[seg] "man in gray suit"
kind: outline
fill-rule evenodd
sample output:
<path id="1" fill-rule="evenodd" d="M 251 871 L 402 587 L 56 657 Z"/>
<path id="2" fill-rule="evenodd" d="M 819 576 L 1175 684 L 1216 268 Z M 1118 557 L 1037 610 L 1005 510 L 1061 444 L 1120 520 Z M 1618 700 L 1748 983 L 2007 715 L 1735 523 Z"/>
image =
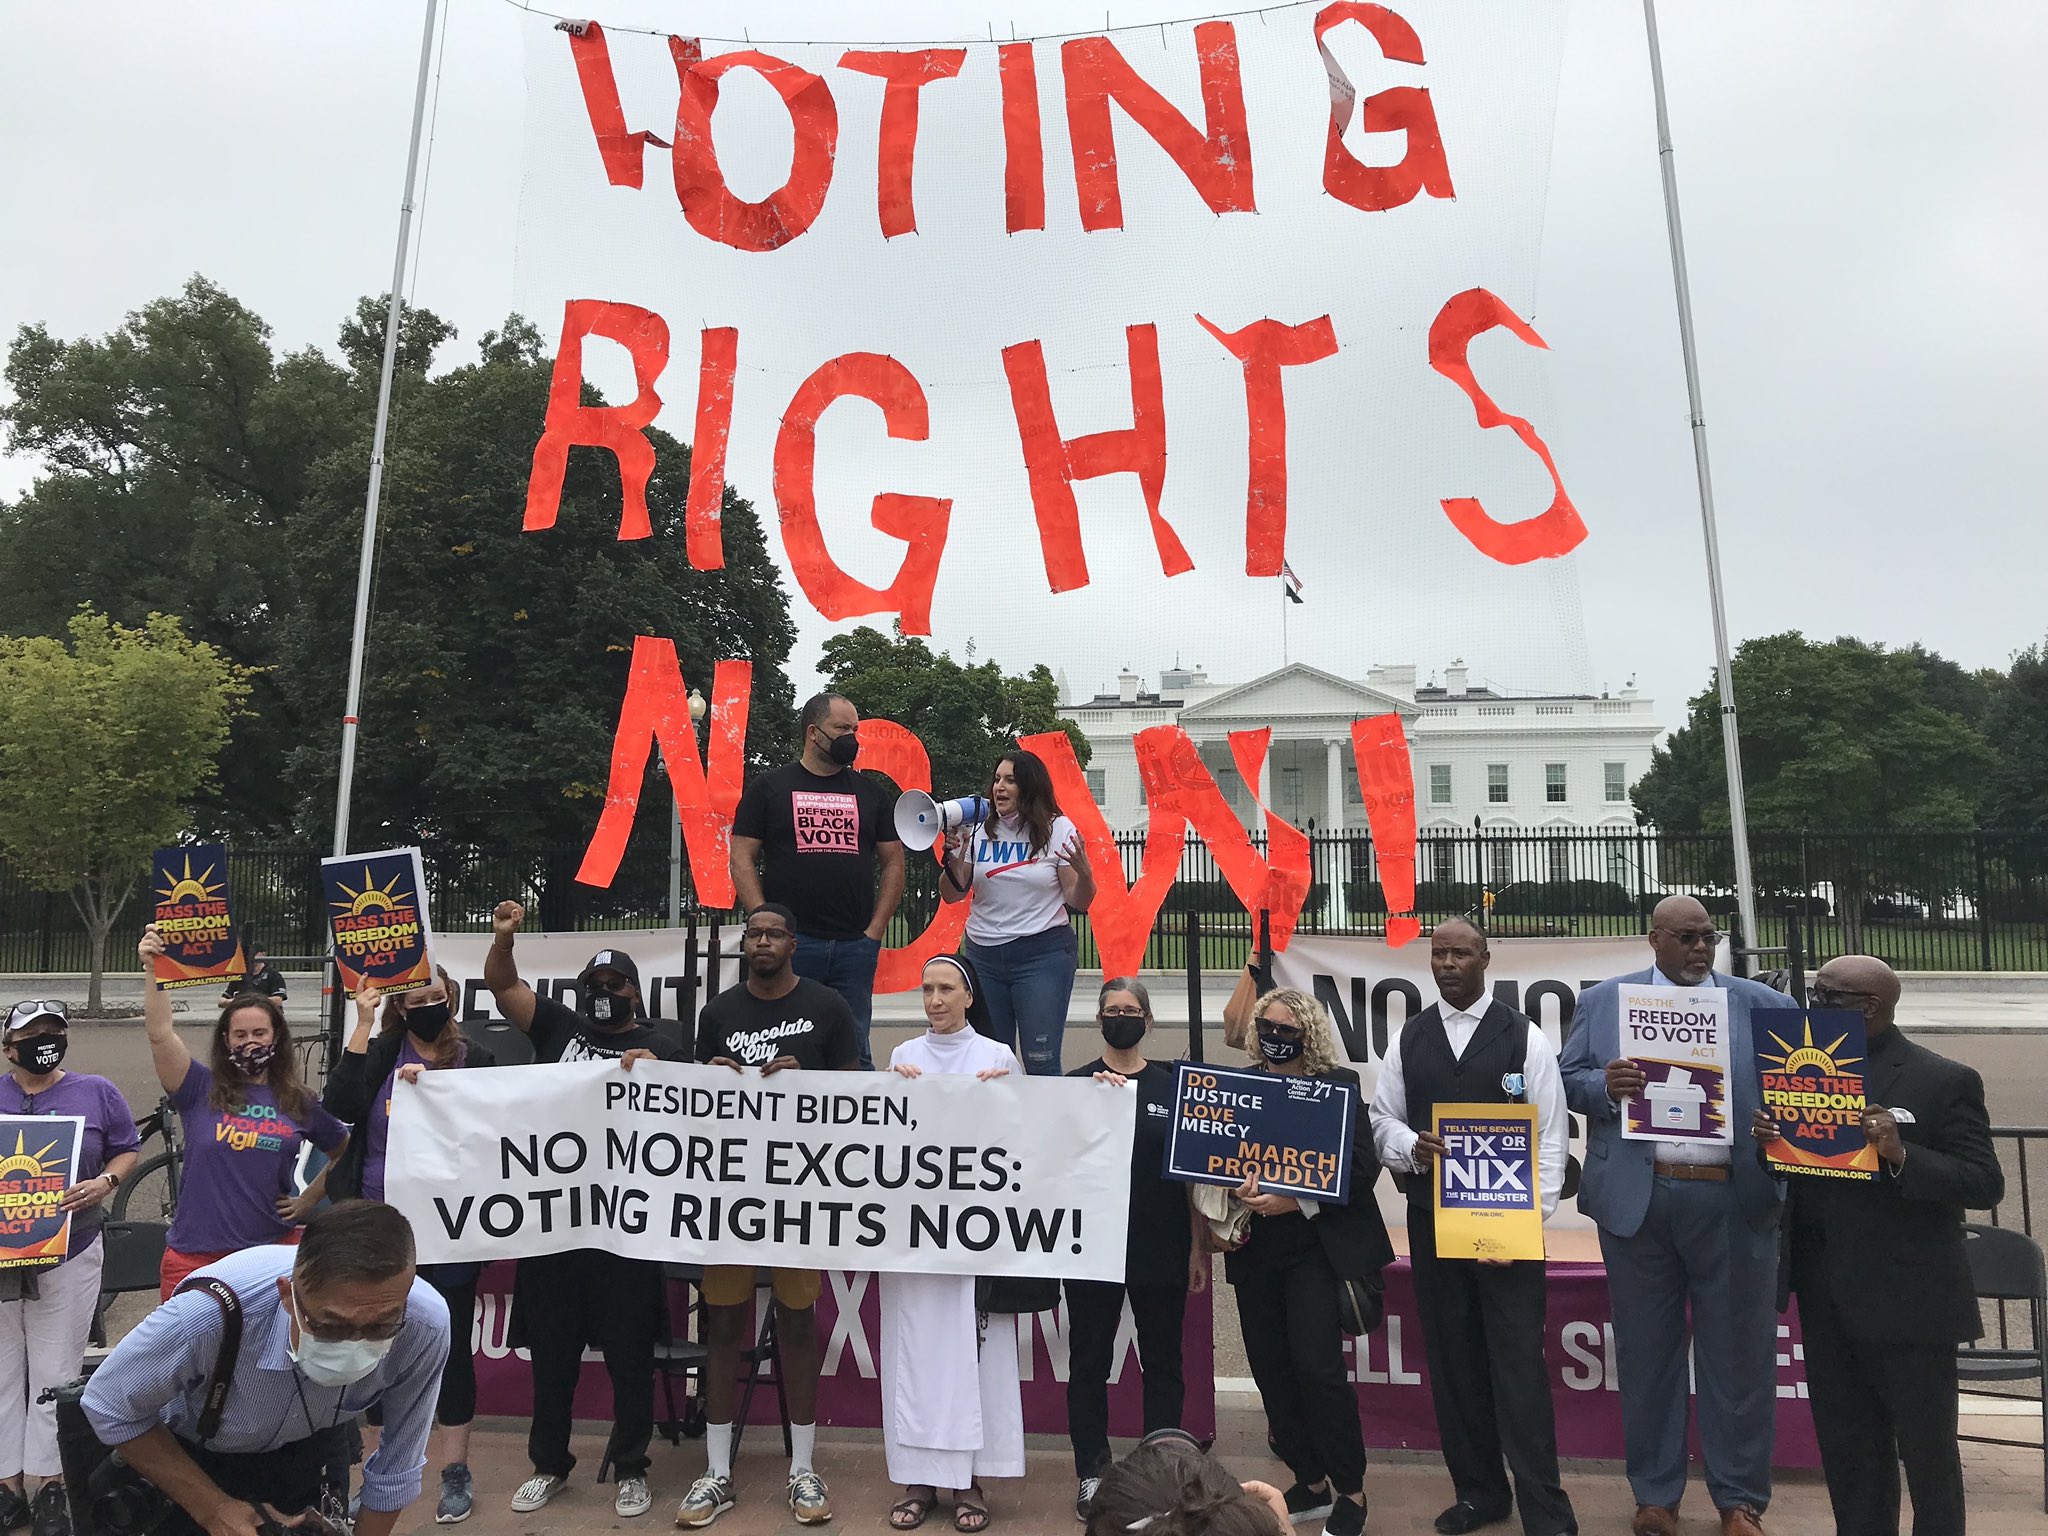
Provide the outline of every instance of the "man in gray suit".
<path id="1" fill-rule="evenodd" d="M 1761 1099 L 1749 1017 L 1753 1009 L 1791 1006 L 1789 999 L 1757 983 L 1716 973 L 1711 967 L 1719 936 L 1705 908 L 1691 897 L 1673 896 L 1655 908 L 1649 941 L 1656 963 L 1649 970 L 1604 982 L 1582 994 L 1560 1063 L 1568 1104 L 1587 1119 L 1587 1156 L 1577 1201 L 1598 1226 L 1609 1281 L 1630 1482 L 1637 1501 L 1632 1536 L 1674 1536 L 1687 1474 L 1688 1376 L 1687 1312 L 1690 1305 L 1705 1477 L 1725 1536 L 1762 1536 L 1761 1515 L 1770 1498 L 1775 1403 L 1777 1246 L 1782 1189 L 1748 1143 L 1624 1140 L 1622 1103 L 1647 1085 L 1644 1071 L 1620 1054 L 1618 997 L 1620 985 L 1714 986 L 1727 990 L 1732 1028 L 1728 1123 L 1747 1128 Z"/>

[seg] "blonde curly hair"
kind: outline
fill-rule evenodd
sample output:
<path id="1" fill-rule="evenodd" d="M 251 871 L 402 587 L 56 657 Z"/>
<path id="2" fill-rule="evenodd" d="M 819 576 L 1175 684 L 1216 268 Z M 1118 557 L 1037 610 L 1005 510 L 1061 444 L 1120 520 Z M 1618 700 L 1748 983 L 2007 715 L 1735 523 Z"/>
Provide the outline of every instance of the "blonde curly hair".
<path id="1" fill-rule="evenodd" d="M 1274 1004 L 1284 1007 L 1302 1032 L 1304 1044 L 1303 1062 L 1305 1071 L 1312 1074 L 1328 1073 L 1340 1064 L 1328 1015 L 1321 1003 L 1312 996 L 1295 988 L 1279 988 L 1267 992 L 1258 999 L 1252 1013 L 1252 1028 L 1245 1041 L 1248 1059 L 1255 1066 L 1268 1066 L 1258 1046 L 1257 1024 Z"/>

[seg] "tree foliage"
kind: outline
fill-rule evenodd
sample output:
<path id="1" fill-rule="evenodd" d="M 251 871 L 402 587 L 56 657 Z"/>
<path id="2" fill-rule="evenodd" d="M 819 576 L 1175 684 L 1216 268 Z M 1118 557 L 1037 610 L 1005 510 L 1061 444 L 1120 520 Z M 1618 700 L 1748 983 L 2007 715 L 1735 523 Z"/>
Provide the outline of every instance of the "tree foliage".
<path id="1" fill-rule="evenodd" d="M 864 716 L 888 717 L 918 733 L 931 758 L 934 791 L 942 797 L 986 790 L 999 757 L 1019 736 L 1064 728 L 1084 765 L 1091 749 L 1077 725 L 1059 719 L 1058 687 L 1050 670 L 1042 663 L 1021 674 L 1007 674 L 995 660 L 964 663 L 930 648 L 922 639 L 885 634 L 866 626 L 829 638 L 822 647 L 820 669 L 830 689 L 850 697 Z"/>
<path id="2" fill-rule="evenodd" d="M 1733 665 L 1749 825 L 1757 829 L 1881 829 L 1894 832 L 1966 830 L 1977 825 L 1996 762 L 1991 746 L 1969 721 L 1928 701 L 1930 672 L 1949 700 L 1968 696 L 1956 683 L 1971 676 L 1919 648 L 1899 652 L 1847 638 L 1818 643 L 1792 632 L 1745 641 Z M 1690 701 L 1688 723 L 1653 753 L 1652 768 L 1634 789 L 1635 804 L 1645 817 L 1667 832 L 1726 832 L 1731 825 L 1717 686 L 1711 683 Z M 1808 873 L 1835 886 L 1837 907 L 1855 946 L 1865 898 L 1887 889 L 1924 890 L 1938 877 L 1933 867 L 1922 869 L 1894 842 L 1882 867 L 1874 861 L 1881 845 L 1868 838 L 1833 837 L 1808 845 Z M 1726 857 L 1716 855 L 1696 876 L 1724 881 L 1728 878 Z"/>
<path id="3" fill-rule="evenodd" d="M 70 894 L 88 931 L 93 959 L 89 1008 L 99 1007 L 107 936 L 145 873 L 152 850 L 175 841 L 189 824 L 191 800 L 211 782 L 235 712 L 249 692 L 246 673 L 208 644 L 189 639 L 176 619 L 154 614 L 132 630 L 88 609 L 72 616 L 67 642 L 49 637 L 0 638 L 0 847 L 20 876 L 39 889 Z"/>

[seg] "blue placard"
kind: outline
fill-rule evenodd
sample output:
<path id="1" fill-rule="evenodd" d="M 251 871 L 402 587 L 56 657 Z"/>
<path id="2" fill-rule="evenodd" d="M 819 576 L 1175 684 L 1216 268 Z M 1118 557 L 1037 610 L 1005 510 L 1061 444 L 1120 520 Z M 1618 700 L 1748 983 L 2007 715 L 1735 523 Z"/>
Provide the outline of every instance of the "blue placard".
<path id="1" fill-rule="evenodd" d="M 1342 1203 L 1348 1200 L 1357 1096 L 1348 1085 L 1311 1077 L 1213 1067 L 1184 1061 L 1177 1063 L 1173 1112 L 1163 1172 L 1170 1179 L 1236 1187 L 1255 1167 L 1261 1191 Z"/>

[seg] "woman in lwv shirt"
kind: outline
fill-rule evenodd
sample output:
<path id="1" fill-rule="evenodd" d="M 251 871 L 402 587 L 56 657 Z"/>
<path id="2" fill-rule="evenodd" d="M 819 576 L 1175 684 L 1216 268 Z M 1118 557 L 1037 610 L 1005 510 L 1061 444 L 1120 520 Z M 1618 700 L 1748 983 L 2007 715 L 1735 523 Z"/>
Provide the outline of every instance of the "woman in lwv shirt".
<path id="1" fill-rule="evenodd" d="M 977 970 L 989 1017 L 987 1036 L 1013 1048 L 1031 1075 L 1058 1075 L 1061 1069 L 1061 1043 L 1077 965 L 1077 945 L 1067 910 L 1086 911 L 1096 887 L 1082 837 L 1070 819 L 1059 814 L 1049 773 L 1036 755 L 1017 747 L 996 764 L 989 794 L 991 809 L 986 821 L 959 829 L 948 838 L 940 886 L 943 901 L 972 900 L 963 949 Z"/>

